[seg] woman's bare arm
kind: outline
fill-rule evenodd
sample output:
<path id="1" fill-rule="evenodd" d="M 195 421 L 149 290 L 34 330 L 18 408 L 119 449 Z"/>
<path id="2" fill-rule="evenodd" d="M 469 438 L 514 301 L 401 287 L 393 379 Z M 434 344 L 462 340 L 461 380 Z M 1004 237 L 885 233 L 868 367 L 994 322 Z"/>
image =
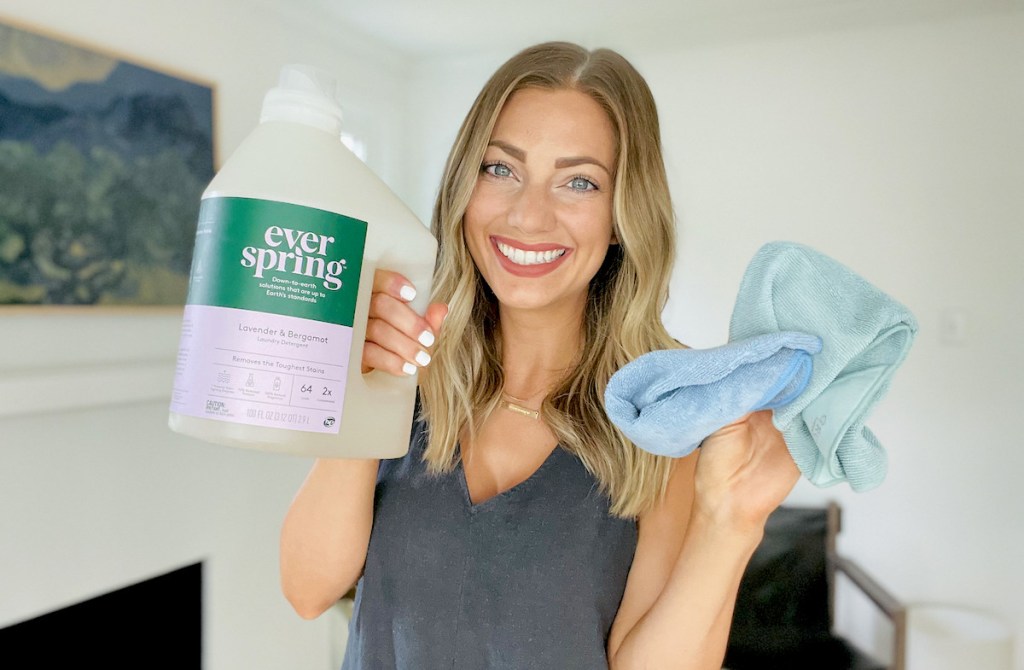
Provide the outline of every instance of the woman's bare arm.
<path id="1" fill-rule="evenodd" d="M 344 595 L 359 578 L 365 561 L 373 515 L 373 496 L 379 460 L 318 459 L 289 508 L 281 531 L 280 564 L 282 589 L 285 596 L 300 616 L 309 619 L 318 616 Z"/>
<path id="2" fill-rule="evenodd" d="M 780 434 L 772 425 L 770 412 L 757 412 L 723 429 L 703 442 L 694 474 L 694 492 L 679 553 L 672 559 L 671 552 L 663 552 L 671 566 L 662 588 L 644 614 L 618 627 L 609 644 L 610 667 L 614 670 L 653 668 L 661 670 L 720 670 L 725 651 L 738 587 L 748 561 L 761 540 L 767 517 L 785 498 L 800 476 Z M 669 532 L 665 542 L 678 543 Z"/>

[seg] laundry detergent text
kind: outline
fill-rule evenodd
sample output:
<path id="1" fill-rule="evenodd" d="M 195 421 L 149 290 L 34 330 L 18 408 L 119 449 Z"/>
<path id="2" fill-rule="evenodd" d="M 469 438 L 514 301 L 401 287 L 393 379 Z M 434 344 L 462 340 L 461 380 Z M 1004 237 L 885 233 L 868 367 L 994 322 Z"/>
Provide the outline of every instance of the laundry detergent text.
<path id="1" fill-rule="evenodd" d="M 335 237 L 272 225 L 266 228 L 263 238 L 267 248 L 248 246 L 242 249 L 241 266 L 254 269 L 253 276 L 261 279 L 266 271 L 283 272 L 322 279 L 324 288 L 337 291 L 342 285 L 340 277 L 346 266 L 346 259 L 328 260 L 326 256 L 330 245 L 335 242 Z"/>

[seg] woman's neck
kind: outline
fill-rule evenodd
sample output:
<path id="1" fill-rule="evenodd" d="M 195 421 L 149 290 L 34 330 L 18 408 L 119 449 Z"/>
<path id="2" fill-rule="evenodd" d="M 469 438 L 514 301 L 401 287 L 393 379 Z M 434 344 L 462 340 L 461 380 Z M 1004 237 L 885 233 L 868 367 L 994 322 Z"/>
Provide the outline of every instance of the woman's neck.
<path id="1" fill-rule="evenodd" d="M 502 363 L 505 375 L 505 393 L 516 398 L 529 401 L 542 399 L 577 364 L 583 340 L 582 327 L 583 310 L 582 306 L 577 310 L 543 314 L 502 309 L 500 313 L 500 328 L 502 344 Z"/>

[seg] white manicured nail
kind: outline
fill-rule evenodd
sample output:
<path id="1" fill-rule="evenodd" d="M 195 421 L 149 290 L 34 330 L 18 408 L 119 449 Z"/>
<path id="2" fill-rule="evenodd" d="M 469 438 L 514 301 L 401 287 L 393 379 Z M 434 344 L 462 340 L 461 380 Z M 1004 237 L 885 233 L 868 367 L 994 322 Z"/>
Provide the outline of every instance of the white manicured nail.
<path id="1" fill-rule="evenodd" d="M 404 300 L 409 301 L 413 300 L 416 296 L 416 292 L 415 288 L 409 285 L 404 285 L 400 290 L 400 295 Z"/>
<path id="2" fill-rule="evenodd" d="M 417 371 L 417 367 L 411 363 L 407 362 L 403 364 L 402 370 L 405 374 L 410 376 L 415 374 Z"/>
<path id="3" fill-rule="evenodd" d="M 425 330 L 419 335 L 418 340 L 423 346 L 428 347 L 432 346 L 435 341 L 435 337 L 429 330 Z"/>
<path id="4" fill-rule="evenodd" d="M 430 362 L 431 358 L 429 354 L 425 351 L 421 351 L 416 355 L 415 359 L 418 364 L 423 367 L 427 366 Z"/>

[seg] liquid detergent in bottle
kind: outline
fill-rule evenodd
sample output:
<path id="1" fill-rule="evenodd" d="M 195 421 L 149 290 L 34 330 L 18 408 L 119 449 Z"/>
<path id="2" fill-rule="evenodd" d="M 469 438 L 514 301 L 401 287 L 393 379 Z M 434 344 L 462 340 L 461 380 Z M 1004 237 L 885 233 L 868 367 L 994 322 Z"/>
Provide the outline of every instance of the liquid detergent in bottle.
<path id="1" fill-rule="evenodd" d="M 429 231 L 389 188 L 340 142 L 342 114 L 333 77 L 307 65 L 283 67 L 278 85 L 265 95 L 259 124 L 213 178 L 202 197 L 169 416 L 170 429 L 212 443 L 298 455 L 352 458 L 390 458 L 406 454 L 416 394 L 416 376 L 400 378 L 384 372 L 361 373 L 360 365 L 374 272 L 378 267 L 399 272 L 412 281 L 418 294 L 411 307 L 422 314 L 427 306 L 437 245 Z"/>

